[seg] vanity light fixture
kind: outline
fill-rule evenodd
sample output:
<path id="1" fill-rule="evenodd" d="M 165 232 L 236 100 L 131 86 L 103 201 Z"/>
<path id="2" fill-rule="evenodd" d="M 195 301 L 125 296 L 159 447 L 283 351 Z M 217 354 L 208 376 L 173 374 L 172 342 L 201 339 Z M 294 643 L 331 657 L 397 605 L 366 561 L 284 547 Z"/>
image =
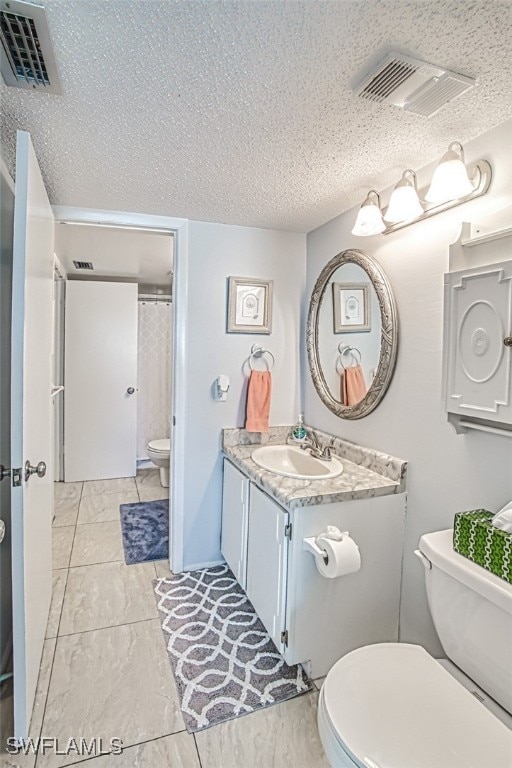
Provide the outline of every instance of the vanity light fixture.
<path id="1" fill-rule="evenodd" d="M 386 228 L 382 215 L 380 204 L 380 196 L 375 190 L 371 190 L 362 204 L 358 213 L 355 224 L 352 230 L 352 234 L 358 236 L 369 236 L 382 233 Z"/>
<path id="2" fill-rule="evenodd" d="M 391 195 L 388 207 L 382 212 L 379 194 L 375 189 L 369 192 L 358 213 L 352 234 L 358 236 L 367 236 L 381 233 L 387 234 L 484 195 L 488 191 L 492 178 L 492 167 L 486 160 L 478 160 L 468 169 L 465 164 L 463 146 L 458 142 L 452 142 L 436 168 L 429 186 L 418 190 L 415 172 L 409 169 L 405 170 Z"/>
<path id="3" fill-rule="evenodd" d="M 403 172 L 402 177 L 395 187 L 391 195 L 388 207 L 384 215 L 384 221 L 391 223 L 395 223 L 408 221 L 417 218 L 423 214 L 424 210 L 419 200 L 417 190 L 417 177 L 413 170 L 408 169 Z"/>
<path id="4" fill-rule="evenodd" d="M 455 199 L 465 197 L 474 191 L 474 186 L 470 180 L 464 161 L 464 153 L 462 145 L 458 142 L 452 142 L 449 146 L 448 150 L 441 159 L 434 172 L 430 186 L 425 198 L 427 202 L 440 204 Z"/>

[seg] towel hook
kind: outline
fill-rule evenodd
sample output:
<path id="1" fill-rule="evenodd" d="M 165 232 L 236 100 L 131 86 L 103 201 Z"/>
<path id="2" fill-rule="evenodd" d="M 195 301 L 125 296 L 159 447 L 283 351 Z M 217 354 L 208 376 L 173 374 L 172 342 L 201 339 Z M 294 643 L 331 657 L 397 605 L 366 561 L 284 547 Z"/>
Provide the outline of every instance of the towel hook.
<path id="1" fill-rule="evenodd" d="M 251 353 L 248 361 L 250 370 L 252 371 L 256 369 L 253 366 L 253 358 L 261 358 L 265 355 L 270 356 L 271 360 L 271 364 L 269 361 L 265 360 L 266 365 L 269 372 L 273 370 L 275 363 L 275 357 L 271 351 L 262 347 L 258 344 L 254 344 L 251 348 Z"/>

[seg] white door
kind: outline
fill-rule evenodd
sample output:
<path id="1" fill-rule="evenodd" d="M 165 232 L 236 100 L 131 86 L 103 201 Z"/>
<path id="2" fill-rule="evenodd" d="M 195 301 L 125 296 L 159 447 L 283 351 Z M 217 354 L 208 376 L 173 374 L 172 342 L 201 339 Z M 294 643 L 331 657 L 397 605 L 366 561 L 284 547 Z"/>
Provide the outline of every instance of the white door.
<path id="1" fill-rule="evenodd" d="M 246 592 L 257 613 L 278 649 L 281 649 L 281 634 L 285 627 L 287 558 L 288 552 L 288 540 L 285 529 L 289 519 L 289 513 L 252 484 L 250 492 L 249 523 L 247 564 L 247 583 Z"/>
<path id="2" fill-rule="evenodd" d="M 53 262 L 54 219 L 29 134 L 18 131 L 17 140 L 13 258 L 11 393 L 11 466 L 19 470 L 18 475 L 14 474 L 11 496 L 12 536 L 14 714 L 14 729 L 16 738 L 24 738 L 28 735 L 51 597 L 51 526 L 53 511 L 53 466 L 51 387 Z"/>
<path id="3" fill-rule="evenodd" d="M 92 281 L 67 281 L 65 305 L 64 436 L 64 475 L 66 482 L 135 476 L 136 471 L 137 405 L 137 310 L 138 288 L 136 284 Z"/>
<path id="4" fill-rule="evenodd" d="M 247 534 L 248 505 L 249 497 L 249 480 L 228 461 L 224 459 L 222 519 L 221 552 L 226 561 L 242 588 L 246 588 Z"/>

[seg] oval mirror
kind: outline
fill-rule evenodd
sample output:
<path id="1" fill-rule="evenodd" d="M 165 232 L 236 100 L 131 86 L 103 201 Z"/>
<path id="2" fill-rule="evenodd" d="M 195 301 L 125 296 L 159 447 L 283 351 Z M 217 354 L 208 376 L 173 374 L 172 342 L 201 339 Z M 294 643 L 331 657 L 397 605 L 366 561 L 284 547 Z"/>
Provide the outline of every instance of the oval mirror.
<path id="1" fill-rule="evenodd" d="M 371 257 L 358 250 L 346 250 L 331 259 L 322 271 L 315 285 L 310 302 L 307 326 L 307 352 L 312 379 L 320 398 L 331 411 L 342 418 L 357 419 L 369 414 L 381 401 L 389 385 L 394 371 L 398 345 L 398 320 L 395 302 L 389 282 L 380 265 Z"/>

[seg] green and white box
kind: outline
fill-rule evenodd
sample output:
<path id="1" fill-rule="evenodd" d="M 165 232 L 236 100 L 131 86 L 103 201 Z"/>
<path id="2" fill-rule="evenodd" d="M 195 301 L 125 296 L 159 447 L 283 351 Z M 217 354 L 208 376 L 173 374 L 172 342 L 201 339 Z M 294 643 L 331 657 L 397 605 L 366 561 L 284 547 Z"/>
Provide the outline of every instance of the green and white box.
<path id="1" fill-rule="evenodd" d="M 459 513 L 455 514 L 453 542 L 454 550 L 507 582 L 512 583 L 512 535 L 495 527 L 490 523 L 494 513 L 482 509 Z"/>

